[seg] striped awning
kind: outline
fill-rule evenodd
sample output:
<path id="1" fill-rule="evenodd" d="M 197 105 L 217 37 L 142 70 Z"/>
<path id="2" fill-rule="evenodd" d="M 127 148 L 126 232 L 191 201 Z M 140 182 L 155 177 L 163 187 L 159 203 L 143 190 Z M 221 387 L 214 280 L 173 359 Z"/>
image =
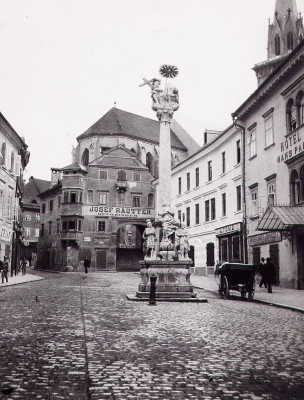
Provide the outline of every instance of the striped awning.
<path id="1" fill-rule="evenodd" d="M 300 226 L 304 226 L 304 206 L 269 206 L 259 222 L 257 229 L 259 231 L 283 231 L 288 230 L 294 227 Z"/>

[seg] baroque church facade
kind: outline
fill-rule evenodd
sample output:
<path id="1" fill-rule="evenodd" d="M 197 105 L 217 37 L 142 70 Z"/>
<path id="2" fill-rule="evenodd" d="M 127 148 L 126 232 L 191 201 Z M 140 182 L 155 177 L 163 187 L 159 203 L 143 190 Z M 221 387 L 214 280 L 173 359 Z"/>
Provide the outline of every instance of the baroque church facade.
<path id="1" fill-rule="evenodd" d="M 138 269 L 138 261 L 143 259 L 142 236 L 147 219 L 155 220 L 155 191 L 152 181 L 158 176 L 159 132 L 159 122 L 130 113 L 113 107 L 99 120 L 77 138 L 78 145 L 73 152 L 73 163 L 63 168 L 52 168 L 52 182 L 50 187 L 39 194 L 41 204 L 40 233 L 38 244 L 38 266 L 48 269 L 65 270 L 83 270 L 83 261 L 86 256 L 91 260 L 92 267 L 96 270 L 127 270 Z M 183 160 L 199 148 L 196 142 L 189 136 L 177 122 L 173 121 L 171 128 L 171 142 L 172 148 L 171 161 L 173 165 Z"/>

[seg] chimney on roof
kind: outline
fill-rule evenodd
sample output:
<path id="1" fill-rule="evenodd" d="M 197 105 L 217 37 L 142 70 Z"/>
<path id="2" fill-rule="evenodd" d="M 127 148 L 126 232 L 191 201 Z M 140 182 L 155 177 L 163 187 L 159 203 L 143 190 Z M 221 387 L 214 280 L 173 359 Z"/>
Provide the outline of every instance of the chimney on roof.
<path id="1" fill-rule="evenodd" d="M 61 171 L 56 170 L 52 169 L 51 170 L 51 186 L 53 186 L 57 184 L 58 184 L 61 179 L 62 174 Z"/>

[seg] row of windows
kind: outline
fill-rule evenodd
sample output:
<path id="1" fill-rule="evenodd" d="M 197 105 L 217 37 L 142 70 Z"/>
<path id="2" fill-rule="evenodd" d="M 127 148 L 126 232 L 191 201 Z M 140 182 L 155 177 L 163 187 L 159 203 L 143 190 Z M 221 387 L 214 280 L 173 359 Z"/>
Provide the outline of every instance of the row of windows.
<path id="1" fill-rule="evenodd" d="M 56 233 L 59 234 L 60 232 L 60 225 L 61 227 L 62 232 L 73 231 L 81 231 L 82 227 L 82 220 L 80 219 L 68 219 L 70 220 L 65 220 L 60 223 L 60 221 L 56 221 L 56 227 L 54 232 L 54 227 L 53 221 L 49 221 L 47 225 L 47 232 L 46 234 L 45 228 L 46 224 L 41 224 L 40 236 L 42 237 L 46 235 L 51 235 Z M 100 221 L 100 220 L 96 222 L 96 232 L 105 232 L 106 230 L 106 222 L 104 221 Z M 30 232 L 29 229 L 31 228 L 26 228 L 25 236 L 28 237 Z"/>
<path id="2" fill-rule="evenodd" d="M 98 203 L 102 205 L 107 205 L 109 202 L 109 193 L 107 192 L 97 192 L 98 198 Z M 135 207 L 141 207 L 142 201 L 142 195 L 140 194 L 132 194 L 132 206 Z M 117 194 L 117 203 L 120 207 L 125 205 L 125 195 L 126 195 L 125 191 L 119 191 Z M 88 190 L 87 199 L 88 203 L 90 204 L 94 204 L 94 194 L 93 190 Z M 154 194 L 149 192 L 148 197 L 148 208 L 150 208 L 154 207 Z"/>
<path id="3" fill-rule="evenodd" d="M 253 188 L 251 188 L 250 193 L 249 213 L 251 217 L 255 217 L 259 216 L 259 206 L 260 208 L 259 200 L 259 196 L 258 185 L 257 185 Z M 272 206 L 275 204 L 276 198 L 276 184 L 275 180 L 270 180 L 267 184 L 267 206 Z"/>
<path id="4" fill-rule="evenodd" d="M 204 218 L 204 222 L 208 222 L 216 220 L 217 215 L 216 210 L 216 198 L 212 198 L 204 201 L 204 211 L 205 213 Z M 186 207 L 185 214 L 180 210 L 178 210 L 178 220 L 185 222 L 188 228 L 191 224 L 191 207 Z M 227 214 L 227 198 L 226 193 L 221 193 L 221 217 L 225 217 Z M 236 186 L 236 212 L 241 211 L 241 186 Z M 196 203 L 194 206 L 194 220 L 195 224 L 200 224 L 200 203 Z"/>
<path id="5" fill-rule="evenodd" d="M 54 210 L 54 204 L 58 203 L 57 204 L 57 208 L 60 208 L 61 206 L 61 196 L 58 196 L 57 199 L 57 203 L 55 199 L 50 199 L 47 204 L 46 202 L 42 203 L 41 211 L 43 215 L 46 211 L 47 210 L 51 212 Z M 75 192 L 72 192 L 71 197 L 69 197 L 75 201 L 70 201 L 72 202 L 76 202 L 76 197 Z M 68 196 L 68 192 L 64 192 L 66 193 L 65 197 L 67 200 Z M 36 214 L 36 221 L 38 221 L 37 216 Z M 27 220 L 30 221 L 30 219 Z M 47 208 L 48 205 L 48 210 Z"/>
<path id="6" fill-rule="evenodd" d="M 29 212 L 25 212 L 24 215 L 24 221 L 31 221 L 32 219 L 32 214 Z M 38 222 L 40 221 L 40 213 L 36 213 L 35 216 L 35 221 Z"/>
<path id="7" fill-rule="evenodd" d="M 126 171 L 122 170 L 119 170 L 117 174 L 117 180 L 120 181 L 125 181 L 127 180 L 127 176 Z M 100 170 L 99 173 L 99 179 L 104 180 L 108 180 L 108 171 L 106 170 Z M 141 173 L 139 172 L 133 172 L 132 177 L 133 181 L 141 182 Z"/>
<path id="8" fill-rule="evenodd" d="M 281 39 L 279 35 L 277 34 L 276 33 L 274 40 L 274 45 L 275 55 L 281 55 L 282 51 L 281 46 Z M 294 37 L 292 32 L 290 30 L 287 34 L 287 51 L 292 51 L 294 48 Z M 302 38 L 299 39 L 302 40 Z"/>
<path id="9" fill-rule="evenodd" d="M 3 142 L 0 148 L 0 165 L 4 166 L 5 168 L 9 168 L 9 171 L 17 175 L 19 171 L 15 171 L 15 167 L 16 159 L 17 158 L 21 156 L 16 155 L 14 151 L 11 152 L 10 157 L 10 161 L 9 159 L 7 160 L 8 155 L 7 152 L 7 147 L 6 142 Z"/>
<path id="10" fill-rule="evenodd" d="M 82 203 L 82 191 L 77 192 L 75 191 L 65 191 L 63 195 L 64 197 L 64 203 Z M 98 204 L 105 205 L 109 203 L 109 192 L 97 192 L 98 199 L 97 200 Z M 139 194 L 132 194 L 132 207 L 141 207 L 142 200 L 142 196 Z M 47 203 L 42 203 L 42 215 L 46 212 L 47 205 L 48 203 L 48 211 L 53 211 L 54 207 L 54 199 L 52 199 Z M 117 195 L 117 205 L 121 206 L 125 205 L 125 191 L 119 191 Z M 94 190 L 88 190 L 87 195 L 87 200 L 88 204 L 94 204 Z M 150 193 L 148 195 L 148 208 L 154 207 L 154 194 Z M 58 196 L 57 201 L 57 207 L 60 208 L 61 204 L 61 196 Z M 30 221 L 30 213 L 26 214 L 27 221 Z M 37 216 L 36 217 L 36 221 L 38 221 Z"/>
<path id="11" fill-rule="evenodd" d="M 213 164 L 212 160 L 211 160 L 207 162 L 207 179 L 210 183 L 213 179 Z M 236 140 L 236 164 L 239 164 L 241 161 L 241 145 L 240 140 Z M 227 173 L 226 172 L 226 153 L 225 151 L 221 153 L 221 174 Z M 199 187 L 200 185 L 200 168 L 196 166 L 195 171 L 194 183 L 195 182 L 194 188 Z M 191 189 L 191 176 L 190 172 L 187 172 L 186 177 L 186 191 L 192 190 Z M 182 194 L 182 177 L 178 177 L 178 194 Z"/>

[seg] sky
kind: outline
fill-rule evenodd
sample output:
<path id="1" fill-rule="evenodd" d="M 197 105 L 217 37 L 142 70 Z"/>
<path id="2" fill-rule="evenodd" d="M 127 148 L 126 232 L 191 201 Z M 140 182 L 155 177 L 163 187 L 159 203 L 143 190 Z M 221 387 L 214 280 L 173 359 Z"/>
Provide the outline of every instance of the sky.
<path id="1" fill-rule="evenodd" d="M 268 18 L 273 20 L 275 0 L 75 0 L 0 0 L 0 111 L 25 141 L 31 154 L 24 176 L 50 180 L 52 167 L 60 168 L 70 164 L 72 147 L 77 145 L 76 137 L 86 130 L 116 104 L 117 108 L 153 119 L 157 117 L 151 108 L 150 90 L 147 86 L 139 87 L 143 77 L 150 79 L 158 77 L 161 64 L 177 65 L 179 73 L 173 84 L 179 89 L 180 107 L 174 117 L 201 146 L 203 142 L 203 133 L 205 129 L 223 130 L 232 123 L 231 115 L 257 87 L 257 81 L 252 66 L 267 59 L 267 42 Z M 303 0 L 297 0 L 298 11 L 304 12 Z"/>

